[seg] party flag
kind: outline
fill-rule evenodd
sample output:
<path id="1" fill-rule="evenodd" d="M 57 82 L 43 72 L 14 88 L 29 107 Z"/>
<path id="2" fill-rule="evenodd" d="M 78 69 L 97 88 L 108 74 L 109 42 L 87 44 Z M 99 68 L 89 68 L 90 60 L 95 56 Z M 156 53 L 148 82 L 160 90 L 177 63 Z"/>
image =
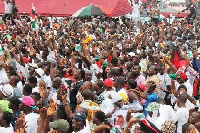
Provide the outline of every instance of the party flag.
<path id="1" fill-rule="evenodd" d="M 36 13 L 35 12 L 35 8 L 32 2 L 32 10 L 31 15 L 32 23 L 31 27 L 34 28 L 36 27 L 35 22 L 35 17 Z"/>

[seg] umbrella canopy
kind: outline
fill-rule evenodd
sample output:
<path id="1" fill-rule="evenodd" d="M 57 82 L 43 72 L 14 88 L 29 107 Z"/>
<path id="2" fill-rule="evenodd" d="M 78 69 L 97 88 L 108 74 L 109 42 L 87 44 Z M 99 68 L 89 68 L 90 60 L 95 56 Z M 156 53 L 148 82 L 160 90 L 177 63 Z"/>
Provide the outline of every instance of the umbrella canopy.
<path id="1" fill-rule="evenodd" d="M 37 15 L 48 16 L 52 15 L 56 17 L 71 16 L 78 10 L 82 8 L 83 7 L 90 5 L 92 3 L 95 5 L 101 6 L 107 9 L 112 12 L 111 16 L 114 17 L 119 16 L 130 13 L 132 12 L 132 8 L 130 4 L 127 0 L 15 0 L 17 6 L 20 14 L 22 14 L 25 12 L 26 14 L 30 14 L 32 10 L 32 2 L 34 5 L 36 10 L 35 10 Z M 5 10 L 5 7 L 2 1 L 0 0 L 0 14 L 3 14 Z"/>
<path id="2" fill-rule="evenodd" d="M 111 11 L 110 11 L 107 9 L 101 6 L 91 4 L 88 6 L 84 7 L 80 9 L 74 14 L 71 16 L 76 17 L 84 17 L 93 16 L 97 16 L 104 15 L 109 16 L 111 15 Z"/>

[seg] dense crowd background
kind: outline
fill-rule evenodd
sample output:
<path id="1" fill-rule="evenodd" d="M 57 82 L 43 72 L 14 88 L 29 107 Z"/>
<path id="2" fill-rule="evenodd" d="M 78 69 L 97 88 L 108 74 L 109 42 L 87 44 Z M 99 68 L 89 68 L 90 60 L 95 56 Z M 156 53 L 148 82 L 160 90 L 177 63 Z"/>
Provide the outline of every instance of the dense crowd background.
<path id="1" fill-rule="evenodd" d="M 131 1 L 133 8 L 133 13 L 116 18 L 110 18 L 103 16 L 82 18 L 62 17 L 44 17 L 37 15 L 34 27 L 30 17 L 25 14 L 21 15 L 17 14 L 17 7 L 14 3 L 14 1 L 3 1 L 5 4 L 5 12 L 0 30 L 0 107 L 0 133 L 44 133 L 48 132 L 53 133 L 109 133 L 181 133 L 198 133 L 200 130 L 200 114 L 199 109 L 200 105 L 199 100 L 200 93 L 199 89 L 200 83 L 199 77 L 200 61 L 199 57 L 200 51 L 200 6 L 200 2 L 193 3 L 189 3 L 186 10 L 190 10 L 187 18 L 175 19 L 172 23 L 166 18 L 160 19 L 159 14 L 159 4 L 154 1 L 150 3 L 140 5 L 138 1 Z M 151 9 L 147 8 L 151 4 Z"/>

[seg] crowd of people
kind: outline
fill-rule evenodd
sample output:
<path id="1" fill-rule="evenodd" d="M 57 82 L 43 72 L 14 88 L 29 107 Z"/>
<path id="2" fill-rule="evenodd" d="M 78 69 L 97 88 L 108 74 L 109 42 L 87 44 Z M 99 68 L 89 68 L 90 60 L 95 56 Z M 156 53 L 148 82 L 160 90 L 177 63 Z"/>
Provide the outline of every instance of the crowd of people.
<path id="1" fill-rule="evenodd" d="M 36 23 L 33 28 L 30 16 L 14 14 L 10 12 L 4 18 L 3 27 L 0 31 L 0 131 L 2 133 L 80 133 L 187 133 L 198 133 L 200 130 L 200 105 L 199 101 L 200 93 L 200 82 L 199 77 L 200 61 L 199 57 L 200 53 L 200 26 L 198 13 L 194 18 L 195 24 L 189 24 L 186 18 L 180 19 L 170 23 L 165 19 L 162 21 L 158 21 L 153 18 L 151 22 L 142 22 L 143 17 L 133 20 L 124 16 L 117 18 L 109 18 L 104 16 L 81 18 L 64 17 L 60 18 L 53 17 L 49 18 L 40 16 L 36 16 Z M 200 2 L 195 3 L 200 7 Z"/>

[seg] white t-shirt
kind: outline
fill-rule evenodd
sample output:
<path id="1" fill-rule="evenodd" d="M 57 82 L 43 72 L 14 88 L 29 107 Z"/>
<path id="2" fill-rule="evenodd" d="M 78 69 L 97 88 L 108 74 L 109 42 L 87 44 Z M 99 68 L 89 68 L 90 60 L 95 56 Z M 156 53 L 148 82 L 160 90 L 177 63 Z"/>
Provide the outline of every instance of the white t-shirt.
<path id="1" fill-rule="evenodd" d="M 114 109 L 114 104 L 113 104 L 111 99 L 107 98 L 105 98 L 100 105 L 101 111 L 105 113 L 106 114 L 111 113 Z"/>
<path id="2" fill-rule="evenodd" d="M 189 110 L 186 108 L 179 108 L 176 112 L 172 118 L 172 119 L 175 123 L 178 122 L 177 129 L 177 133 L 182 133 L 182 127 L 184 124 L 188 122 L 189 114 Z"/>
<path id="3" fill-rule="evenodd" d="M 195 108 L 195 105 L 192 103 L 187 99 L 186 103 L 185 104 L 186 108 L 189 110 Z M 177 102 L 174 107 L 174 109 L 176 112 L 179 108 L 177 104 Z"/>
<path id="4" fill-rule="evenodd" d="M 32 93 L 36 92 L 39 93 L 39 87 L 37 85 L 36 87 L 32 89 Z"/>
<path id="5" fill-rule="evenodd" d="M 37 126 L 37 121 L 39 117 L 39 115 L 35 113 L 32 113 L 25 115 L 25 121 L 27 121 L 26 126 L 28 127 L 25 129 L 26 133 L 36 133 L 37 132 L 38 124 Z"/>
<path id="6" fill-rule="evenodd" d="M 134 4 L 133 7 L 133 11 L 131 15 L 133 17 L 140 17 L 140 13 L 139 8 L 140 8 L 140 4 Z"/>
<path id="7" fill-rule="evenodd" d="M 85 126 L 83 129 L 77 132 L 72 131 L 74 132 L 71 133 L 90 133 L 90 130 L 89 132 Z"/>
<path id="8" fill-rule="evenodd" d="M 5 7 L 5 15 L 6 13 L 11 14 L 12 12 L 12 7 L 13 7 L 12 3 L 8 3 L 4 1 Z"/>
<path id="9" fill-rule="evenodd" d="M 13 133 L 14 131 L 12 126 L 6 128 L 4 127 L 0 127 L 0 132 L 3 133 Z"/>
<path id="10" fill-rule="evenodd" d="M 6 84 L 10 81 L 9 80 L 7 74 L 4 68 L 3 67 L 0 71 L 0 78 L 1 76 L 0 80 L 0 84 L 3 84 L 1 83 Z"/>
<path id="11" fill-rule="evenodd" d="M 46 84 L 47 87 L 51 87 L 52 86 L 52 82 L 50 76 L 49 74 L 49 76 L 43 75 L 42 80 L 43 78 L 43 80 Z"/>
<path id="12" fill-rule="evenodd" d="M 162 75 L 161 76 L 159 72 L 157 75 L 161 82 L 160 83 L 160 87 L 161 85 L 162 89 L 166 90 L 167 89 L 167 85 L 171 85 L 171 80 L 167 73 L 165 73 Z"/>
<path id="13" fill-rule="evenodd" d="M 160 104 L 159 112 L 160 114 L 158 118 L 156 119 L 155 124 L 156 127 L 161 130 L 161 127 L 163 123 L 167 120 L 169 120 L 173 115 L 174 117 L 174 113 L 175 113 L 173 109 L 170 105 L 164 105 Z"/>
<path id="14" fill-rule="evenodd" d="M 108 119 L 110 123 L 111 122 L 113 125 L 118 126 L 121 128 L 125 128 L 126 124 L 127 124 L 126 119 L 126 117 L 128 110 L 124 110 L 118 109 L 120 110 L 117 110 L 113 113 L 111 118 Z"/>
<path id="15" fill-rule="evenodd" d="M 122 88 L 117 92 L 118 94 L 122 93 L 126 95 L 127 96 L 128 96 L 126 90 L 123 88 Z"/>
<path id="16" fill-rule="evenodd" d="M 20 80 L 17 84 L 17 89 L 18 87 L 21 91 L 22 93 L 23 89 L 23 85 L 21 81 Z"/>

